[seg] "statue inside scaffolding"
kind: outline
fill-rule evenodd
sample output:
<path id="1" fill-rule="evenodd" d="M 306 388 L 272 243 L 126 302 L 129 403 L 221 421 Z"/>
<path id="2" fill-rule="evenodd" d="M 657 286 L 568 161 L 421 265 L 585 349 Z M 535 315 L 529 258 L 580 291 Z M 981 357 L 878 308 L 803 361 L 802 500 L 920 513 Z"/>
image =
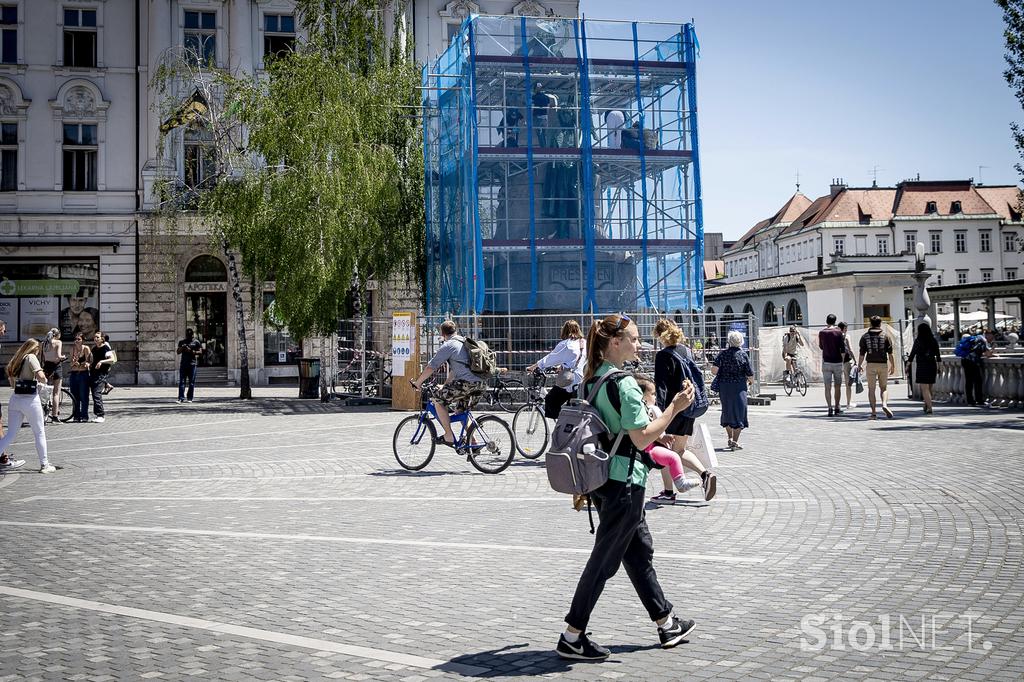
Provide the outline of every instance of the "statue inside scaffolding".
<path id="1" fill-rule="evenodd" d="M 466 20 L 446 51 L 424 70 L 424 109 L 429 313 L 602 312 L 622 310 L 700 309 L 703 302 L 703 246 L 695 87 L 696 38 L 692 25 L 645 24 L 543 18 L 474 16 Z"/>

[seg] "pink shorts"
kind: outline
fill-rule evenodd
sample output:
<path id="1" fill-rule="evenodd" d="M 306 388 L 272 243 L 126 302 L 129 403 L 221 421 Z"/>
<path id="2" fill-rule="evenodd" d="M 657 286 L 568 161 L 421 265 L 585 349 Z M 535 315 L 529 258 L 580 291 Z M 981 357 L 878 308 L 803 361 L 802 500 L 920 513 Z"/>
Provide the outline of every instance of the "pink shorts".
<path id="1" fill-rule="evenodd" d="M 667 467 L 672 478 L 675 479 L 684 475 L 684 471 L 681 459 L 677 453 L 670 449 L 657 443 L 653 443 L 644 450 L 658 464 Z"/>

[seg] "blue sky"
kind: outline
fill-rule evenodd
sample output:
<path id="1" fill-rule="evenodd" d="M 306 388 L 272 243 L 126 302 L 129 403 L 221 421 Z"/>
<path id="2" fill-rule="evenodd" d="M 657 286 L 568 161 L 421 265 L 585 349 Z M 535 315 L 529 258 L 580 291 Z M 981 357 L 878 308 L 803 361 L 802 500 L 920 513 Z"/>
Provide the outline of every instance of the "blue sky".
<path id="1" fill-rule="evenodd" d="M 1024 121 L 1024 114 L 1003 79 L 1003 25 L 1000 9 L 990 0 L 861 0 L 852 3 L 829 0 L 645 0 L 629 3 L 606 0 L 580 0 L 580 12 L 588 18 L 680 22 L 694 19 L 702 50 L 698 66 L 698 105 L 703 183 L 705 230 L 723 232 L 727 240 L 737 238 L 756 222 L 774 213 L 794 191 L 798 170 L 802 191 L 812 199 L 828 192 L 832 177 L 843 177 L 850 186 L 870 186 L 875 166 L 879 185 L 891 185 L 919 174 L 922 180 L 979 178 L 986 184 L 1011 184 L 1019 181 L 1013 165 L 1018 159 L 1008 128 L 1012 120 Z"/>

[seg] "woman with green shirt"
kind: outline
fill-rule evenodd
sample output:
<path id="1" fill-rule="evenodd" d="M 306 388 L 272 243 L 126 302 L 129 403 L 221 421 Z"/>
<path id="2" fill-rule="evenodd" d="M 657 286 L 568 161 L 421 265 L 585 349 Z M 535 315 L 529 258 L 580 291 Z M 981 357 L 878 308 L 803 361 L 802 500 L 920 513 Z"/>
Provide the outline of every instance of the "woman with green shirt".
<path id="1" fill-rule="evenodd" d="M 600 519 L 592 552 L 577 585 L 569 612 L 565 618 L 567 630 L 560 636 L 556 651 L 563 659 L 602 660 L 610 655 L 610 651 L 590 639 L 585 633 L 592 612 L 608 580 L 624 564 L 628 575 L 650 617 L 657 625 L 662 647 L 669 648 L 678 645 L 695 626 L 694 621 L 677 618 L 658 581 L 652 562 L 654 553 L 652 539 L 645 520 L 646 482 L 649 470 L 639 459 L 641 452 L 661 434 L 676 415 L 689 406 L 695 396 L 693 386 L 687 383 L 658 418 L 651 421 L 644 405 L 642 391 L 632 376 L 604 383 L 594 403 L 613 437 L 625 429 L 628 438 L 624 438 L 617 452 L 613 453 L 608 482 L 590 494 Z M 587 338 L 587 362 L 584 385 L 636 358 L 640 344 L 637 326 L 624 314 L 608 316 L 592 325 Z M 614 408 L 608 391 L 618 391 L 619 410 Z"/>

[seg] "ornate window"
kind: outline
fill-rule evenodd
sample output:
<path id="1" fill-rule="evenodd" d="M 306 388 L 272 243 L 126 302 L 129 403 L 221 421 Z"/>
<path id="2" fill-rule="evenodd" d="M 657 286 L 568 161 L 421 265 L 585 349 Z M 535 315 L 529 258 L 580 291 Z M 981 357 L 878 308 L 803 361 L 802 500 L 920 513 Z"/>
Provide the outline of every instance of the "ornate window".
<path id="1" fill-rule="evenodd" d="M 264 59 L 271 57 L 279 57 L 294 50 L 296 36 L 295 31 L 295 22 L 293 14 L 264 14 Z"/>
<path id="2" fill-rule="evenodd" d="M 25 134 L 27 111 L 30 101 L 24 100 L 19 87 L 12 81 L 0 78 L 0 192 L 7 192 L 25 189 Z"/>
<path id="3" fill-rule="evenodd" d="M 439 15 L 442 19 L 444 33 L 443 38 L 443 44 L 446 46 L 457 33 L 464 19 L 471 15 L 480 13 L 480 8 L 478 4 L 469 0 L 455 0 L 446 4 L 444 9 L 439 11 Z"/>
<path id="4" fill-rule="evenodd" d="M 65 83 L 59 90 L 56 100 L 51 102 L 60 142 L 57 149 L 57 175 L 55 179 L 55 190 L 67 192 L 92 192 L 105 190 L 104 145 L 106 134 L 106 113 L 110 103 L 104 101 L 98 89 L 89 81 L 77 79 Z"/>
<path id="5" fill-rule="evenodd" d="M 217 257 L 210 255 L 201 255 L 191 260 L 187 266 L 185 272 L 185 282 L 225 282 L 227 279 L 227 272 L 224 263 Z"/>

